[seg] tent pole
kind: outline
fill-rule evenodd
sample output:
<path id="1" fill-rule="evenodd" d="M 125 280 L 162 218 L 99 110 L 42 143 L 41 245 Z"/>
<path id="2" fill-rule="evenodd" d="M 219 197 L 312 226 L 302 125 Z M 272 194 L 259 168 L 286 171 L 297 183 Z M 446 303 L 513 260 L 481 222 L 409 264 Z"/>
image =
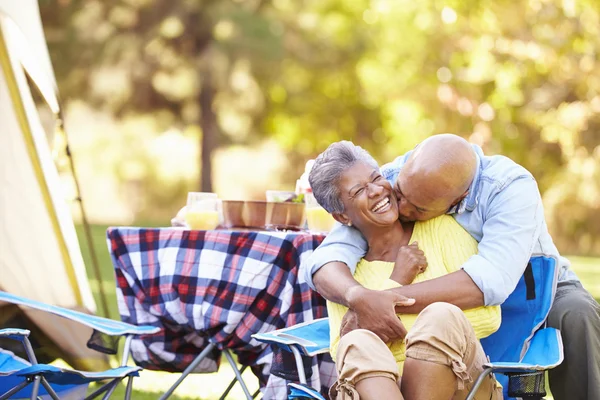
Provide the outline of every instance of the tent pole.
<path id="1" fill-rule="evenodd" d="M 76 200 L 78 202 L 81 214 L 84 232 L 87 242 L 95 278 L 97 280 L 99 290 L 100 300 L 103 316 L 107 318 L 111 318 L 108 305 L 107 298 L 103 285 L 99 263 L 90 227 L 83 203 L 79 182 L 70 148 L 66 131 L 64 127 L 64 121 L 62 113 L 62 108 L 60 108 L 57 117 L 57 126 L 62 132 L 65 138 L 65 146 L 66 154 L 69 160 L 70 169 L 74 180 L 77 196 Z"/>

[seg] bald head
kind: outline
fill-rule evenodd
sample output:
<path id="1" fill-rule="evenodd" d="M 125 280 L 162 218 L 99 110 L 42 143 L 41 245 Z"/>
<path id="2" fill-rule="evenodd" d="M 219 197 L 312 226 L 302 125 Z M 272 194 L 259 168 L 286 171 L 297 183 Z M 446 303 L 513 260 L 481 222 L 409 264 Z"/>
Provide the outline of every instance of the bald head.
<path id="1" fill-rule="evenodd" d="M 465 197 L 476 172 L 477 164 L 476 154 L 472 147 L 464 138 L 451 134 L 439 134 L 425 140 L 416 147 L 399 174 L 396 186 L 399 197 L 400 213 L 407 219 L 427 219 L 443 214 L 453 205 Z M 429 218 L 419 218 L 419 213 Z M 420 210 L 427 212 L 418 212 Z"/>

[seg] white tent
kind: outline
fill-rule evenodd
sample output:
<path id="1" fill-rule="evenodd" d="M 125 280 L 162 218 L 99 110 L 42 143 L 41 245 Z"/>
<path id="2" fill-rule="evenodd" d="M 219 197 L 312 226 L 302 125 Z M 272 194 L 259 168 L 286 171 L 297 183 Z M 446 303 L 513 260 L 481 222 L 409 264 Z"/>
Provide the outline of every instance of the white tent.
<path id="1" fill-rule="evenodd" d="M 95 311 L 95 304 L 91 292 L 73 222 L 50 151 L 50 146 L 39 117 L 27 77 L 39 92 L 54 115 L 58 116 L 60 111 L 56 83 L 46 43 L 36 0 L 0 0 L 0 290 L 6 291 L 59 306 Z M 25 315 L 57 345 L 63 356 L 81 366 L 97 360 L 97 355 L 86 348 L 85 344 L 91 331 L 46 314 L 24 310 Z M 0 316 L 7 317 L 10 307 L 0 304 Z"/>

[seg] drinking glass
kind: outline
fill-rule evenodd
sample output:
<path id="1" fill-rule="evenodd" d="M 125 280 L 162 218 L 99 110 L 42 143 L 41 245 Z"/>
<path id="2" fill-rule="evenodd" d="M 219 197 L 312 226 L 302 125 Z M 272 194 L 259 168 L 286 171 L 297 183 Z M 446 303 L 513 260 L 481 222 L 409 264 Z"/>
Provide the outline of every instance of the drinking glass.
<path id="1" fill-rule="evenodd" d="M 222 220 L 220 202 L 217 195 L 214 193 L 202 192 L 188 192 L 185 220 L 189 228 L 195 230 L 211 230 L 216 228 Z"/>
<path id="2" fill-rule="evenodd" d="M 331 231 L 335 225 L 336 221 L 325 209 L 318 204 L 312 193 L 305 193 L 306 215 L 308 228 L 311 232 L 320 233 L 327 233 Z"/>
<path id="3" fill-rule="evenodd" d="M 266 197 L 268 202 L 288 202 L 295 198 L 296 198 L 296 193 L 292 191 L 269 190 L 267 190 L 266 193 Z"/>

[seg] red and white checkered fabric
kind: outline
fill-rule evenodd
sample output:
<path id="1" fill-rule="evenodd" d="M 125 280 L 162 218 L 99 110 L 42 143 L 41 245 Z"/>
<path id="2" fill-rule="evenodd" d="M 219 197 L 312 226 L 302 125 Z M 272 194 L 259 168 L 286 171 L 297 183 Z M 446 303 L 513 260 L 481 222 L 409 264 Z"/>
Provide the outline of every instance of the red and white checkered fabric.
<path id="1" fill-rule="evenodd" d="M 235 352 L 241 364 L 252 366 L 255 373 L 262 373 L 267 382 L 263 391 L 264 399 L 281 399 L 286 397 L 286 381 L 267 375 L 270 367 L 271 349 L 250 336 L 255 333 L 270 331 L 327 316 L 324 299 L 309 288 L 299 271 L 303 262 L 323 240 L 323 236 L 300 232 L 195 231 L 173 228 L 109 228 L 107 232 L 108 244 L 116 274 L 118 303 L 122 321 L 138 325 L 153 325 L 162 329 L 159 333 L 135 338 L 132 343 L 132 355 L 138 365 L 147 369 L 179 372 L 185 369 L 209 341 Z M 332 361 L 322 361 L 313 366 L 312 386 L 326 391 L 336 378 Z M 217 370 L 221 351 L 216 351 L 201 363 L 195 372 L 213 372 Z"/>

